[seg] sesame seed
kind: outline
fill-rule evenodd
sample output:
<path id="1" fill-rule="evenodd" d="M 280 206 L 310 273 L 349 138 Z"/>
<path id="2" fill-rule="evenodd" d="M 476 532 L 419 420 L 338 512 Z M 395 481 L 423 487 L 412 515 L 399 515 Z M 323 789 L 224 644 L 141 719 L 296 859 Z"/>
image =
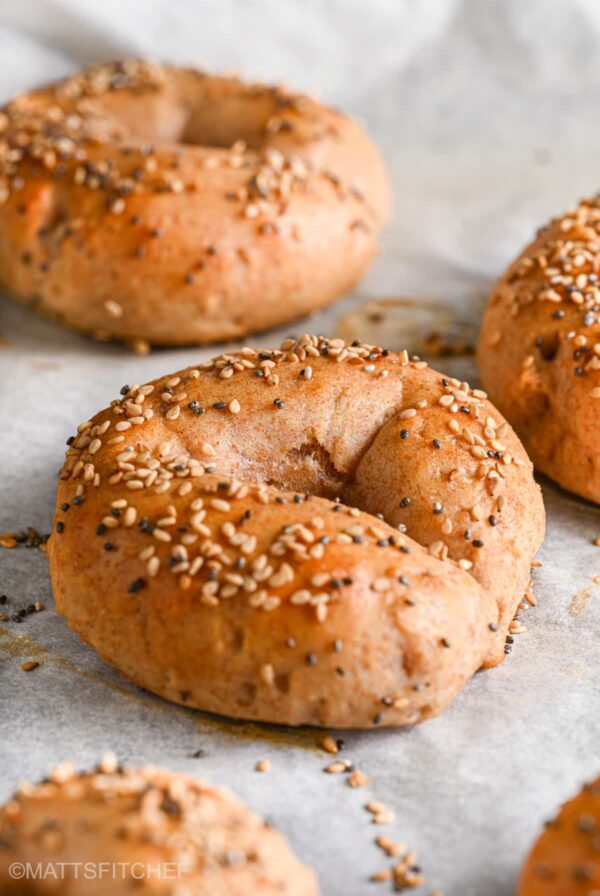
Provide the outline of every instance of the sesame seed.
<path id="1" fill-rule="evenodd" d="M 324 772 L 328 774 L 333 774 L 333 775 L 345 773 L 348 769 L 348 760 L 336 760 L 335 762 L 331 763 L 324 768 Z"/>
<path id="2" fill-rule="evenodd" d="M 211 506 L 215 509 L 223 512 L 227 512 L 231 510 L 231 505 L 226 500 L 220 499 L 215 498 L 210 501 Z"/>
<path id="3" fill-rule="evenodd" d="M 112 214 L 119 215 L 124 211 L 125 207 L 125 203 L 124 199 L 120 198 L 116 198 L 109 203 L 109 209 Z"/>
<path id="4" fill-rule="evenodd" d="M 261 669 L 261 677 L 263 681 L 266 685 L 271 686 L 274 684 L 275 676 L 274 668 L 272 664 L 264 664 Z"/>
<path id="5" fill-rule="evenodd" d="M 113 300 L 106 300 L 104 303 L 104 307 L 109 314 L 110 315 L 115 318 L 120 318 L 123 314 L 123 308 L 121 304 Z"/>
<path id="6" fill-rule="evenodd" d="M 369 780 L 367 775 L 359 769 L 355 769 L 349 777 L 347 782 L 350 787 L 354 789 L 358 789 L 366 786 Z"/>
<path id="7" fill-rule="evenodd" d="M 129 593 L 134 593 L 142 589 L 146 586 L 146 581 L 142 578 L 137 578 L 130 583 L 127 589 Z"/>
<path id="8" fill-rule="evenodd" d="M 340 751 L 336 741 L 329 735 L 327 735 L 322 738 L 320 742 L 320 746 L 327 752 L 332 754 L 336 754 Z"/>
<path id="9" fill-rule="evenodd" d="M 27 661 L 22 664 L 21 667 L 23 671 L 28 672 L 32 671 L 39 667 L 41 663 L 31 660 L 33 661 Z"/>

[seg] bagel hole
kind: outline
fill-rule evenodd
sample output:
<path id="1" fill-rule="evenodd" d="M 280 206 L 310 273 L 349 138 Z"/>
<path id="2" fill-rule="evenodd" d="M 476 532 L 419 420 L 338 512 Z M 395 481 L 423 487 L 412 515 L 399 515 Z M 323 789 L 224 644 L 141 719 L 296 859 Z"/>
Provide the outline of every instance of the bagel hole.
<path id="1" fill-rule="evenodd" d="M 543 359 L 547 361 L 551 361 L 554 360 L 558 352 L 560 344 L 560 338 L 559 333 L 555 332 L 547 336 L 541 337 L 539 338 L 538 348 Z"/>
<path id="2" fill-rule="evenodd" d="M 149 98 L 138 97 L 135 104 L 122 105 L 119 97 L 112 97 L 105 101 L 105 107 L 114 120 L 120 124 L 130 137 L 145 143 L 156 144 L 162 143 L 221 148 L 228 148 L 242 140 L 249 149 L 259 149 L 264 143 L 269 121 L 278 109 L 273 98 L 267 94 L 254 97 L 236 97 L 185 103 L 156 104 Z"/>
<path id="3" fill-rule="evenodd" d="M 227 148 L 240 141 L 244 142 L 249 149 L 259 149 L 264 143 L 269 122 L 279 109 L 274 96 L 269 90 L 256 93 L 244 92 L 234 96 L 202 101 L 190 106 L 179 136 L 179 142 L 188 145 L 197 145 Z"/>
<path id="4" fill-rule="evenodd" d="M 219 148 L 229 148 L 240 141 L 244 142 L 249 149 L 259 149 L 264 141 L 264 128 L 241 128 L 234 122 L 226 122 L 220 123 L 216 121 L 208 122 L 205 114 L 192 113 L 177 136 L 176 142 L 183 145 L 192 146 L 199 146 Z"/>

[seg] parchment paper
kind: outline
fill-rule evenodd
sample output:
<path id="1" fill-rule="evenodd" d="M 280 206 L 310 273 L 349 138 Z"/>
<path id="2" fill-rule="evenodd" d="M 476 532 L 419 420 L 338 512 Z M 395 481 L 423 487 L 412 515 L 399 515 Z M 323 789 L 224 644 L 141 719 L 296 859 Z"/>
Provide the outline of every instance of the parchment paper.
<path id="1" fill-rule="evenodd" d="M 381 832 L 416 849 L 427 878 L 424 895 L 439 887 L 448 896 L 510 896 L 519 864 L 544 819 L 587 778 L 600 772 L 599 664 L 600 549 L 591 543 L 600 533 L 599 509 L 542 482 L 550 525 L 534 584 L 539 606 L 522 615 L 528 631 L 516 637 L 513 652 L 501 667 L 477 676 L 446 714 L 413 730 L 344 735 L 345 752 L 370 778 L 368 788 L 351 790 L 342 777 L 322 773 L 328 757 L 316 747 L 319 733 L 234 724 L 172 706 L 130 685 L 82 644 L 53 610 L 45 556 L 37 549 L 0 550 L 0 592 L 9 595 L 9 611 L 41 599 L 48 608 L 19 624 L 7 623 L 0 634 L 0 799 L 6 798 L 20 776 L 38 778 L 65 756 L 85 767 L 108 748 L 129 763 L 155 762 L 196 773 L 231 788 L 285 832 L 298 854 L 316 867 L 326 896 L 353 896 L 390 890 L 388 884 L 369 884 L 368 875 L 390 864 L 372 841 Z M 600 5 L 592 0 L 377 0 L 279 0 L 180 2 L 23 0 L 0 5 L 0 92 L 4 97 L 91 61 L 127 54 L 149 54 L 286 82 L 314 91 L 363 119 L 387 156 L 396 195 L 396 220 L 384 235 L 382 254 L 356 294 L 314 318 L 250 341 L 272 346 L 287 332 L 332 331 L 343 312 L 368 298 L 386 296 L 424 297 L 453 304 L 459 316 L 478 320 L 482 295 L 543 219 L 599 187 Z M 114 345 L 99 345 L 67 332 L 0 298 L 0 530 L 49 529 L 64 443 L 77 424 L 108 403 L 124 382 L 139 382 L 209 356 L 214 350 L 159 351 L 141 359 Z M 362 805 L 372 797 L 394 808 L 397 820 L 387 828 L 375 828 Z M 471 358 L 437 364 L 475 380 Z M 253 767 L 267 755 L 273 770 L 261 776 Z M 33 658 L 41 663 L 33 672 L 23 673 L 20 663 Z"/>

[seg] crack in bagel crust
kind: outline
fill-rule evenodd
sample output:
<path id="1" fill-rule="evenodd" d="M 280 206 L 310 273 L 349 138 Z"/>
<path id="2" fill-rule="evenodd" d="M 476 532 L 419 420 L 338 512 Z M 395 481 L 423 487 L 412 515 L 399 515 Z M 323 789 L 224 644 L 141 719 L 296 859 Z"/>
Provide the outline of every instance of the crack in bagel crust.
<path id="1" fill-rule="evenodd" d="M 142 386 L 127 385 L 112 406 L 81 425 L 69 446 L 58 489 L 57 511 L 48 550 L 57 608 L 79 634 L 133 681 L 174 701 L 231 716 L 289 723 L 358 727 L 410 724 L 439 713 L 480 666 L 501 661 L 507 630 L 529 582 L 530 564 L 543 536 L 544 514 L 540 493 L 520 441 L 479 390 L 431 370 L 425 362 L 368 345 L 312 336 L 287 340 L 279 350 L 243 349 Z M 331 495 L 333 469 L 339 494 Z"/>
<path id="2" fill-rule="evenodd" d="M 192 776 L 152 766 L 131 769 L 120 766 L 113 755 L 108 753 L 94 770 L 78 773 L 70 763 L 60 764 L 39 785 L 21 782 L 16 793 L 0 810 L 0 888 L 3 896 L 81 892 L 121 896 L 135 892 L 187 896 L 250 896 L 257 894 L 280 894 L 284 896 L 318 896 L 319 890 L 313 870 L 299 862 L 280 833 L 253 813 L 234 796 Z M 28 865 L 43 872 L 19 880 L 11 869 Z"/>
<path id="3" fill-rule="evenodd" d="M 54 85 L 14 98 L 0 113 L 0 260 L 4 288 L 39 312 L 95 337 L 161 344 L 177 344 L 223 340 L 284 323 L 333 300 L 361 278 L 377 250 L 377 233 L 389 215 L 391 189 L 377 149 L 356 122 L 312 99 L 283 89 L 210 75 L 200 71 L 132 60 L 94 67 Z"/>
<path id="4" fill-rule="evenodd" d="M 597 197 L 583 201 L 539 231 L 536 238 L 509 267 L 492 292 L 483 321 L 478 350 L 478 364 L 483 382 L 493 400 L 519 433 L 536 467 L 567 489 L 600 504 L 600 290 L 600 201 Z"/>

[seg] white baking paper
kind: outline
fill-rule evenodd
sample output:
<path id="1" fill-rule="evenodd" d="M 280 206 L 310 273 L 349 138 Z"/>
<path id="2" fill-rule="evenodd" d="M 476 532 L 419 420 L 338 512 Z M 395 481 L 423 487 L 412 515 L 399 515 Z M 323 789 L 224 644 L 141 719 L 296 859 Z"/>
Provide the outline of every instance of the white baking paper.
<path id="1" fill-rule="evenodd" d="M 244 726 L 174 707 L 130 685 L 83 644 L 54 613 L 45 556 L 36 549 L 0 550 L 0 589 L 13 609 L 41 599 L 48 607 L 19 625 L 8 622 L 0 636 L 0 799 L 6 797 L 21 776 L 37 778 L 66 756 L 84 767 L 109 748 L 129 763 L 153 762 L 199 774 L 231 788 L 285 832 L 299 855 L 316 867 L 326 896 L 353 896 L 388 891 L 390 884 L 369 884 L 369 875 L 390 864 L 372 841 L 381 832 L 416 849 L 427 879 L 423 895 L 439 888 L 448 896 L 510 896 L 521 861 L 544 819 L 587 778 L 600 772 L 600 584 L 600 549 L 591 543 L 600 533 L 599 509 L 543 481 L 549 528 L 533 586 L 540 605 L 522 615 L 528 631 L 516 637 L 513 653 L 501 667 L 478 675 L 446 714 L 413 730 L 345 734 L 345 754 L 370 777 L 366 789 L 350 790 L 344 777 L 323 774 L 327 756 L 317 749 L 318 732 Z M 408 296 L 452 304 L 458 318 L 476 322 L 488 286 L 544 219 L 600 186 L 600 5 L 594 0 L 301 0 L 102 0 L 22 0 L 0 4 L 0 92 L 4 97 L 98 59 L 145 54 L 287 83 L 316 93 L 362 118 L 386 156 L 395 189 L 395 220 L 384 235 L 381 255 L 355 294 L 315 317 L 261 338 L 271 346 L 287 332 L 331 332 L 350 307 L 371 298 Z M 108 403 L 124 382 L 139 382 L 209 356 L 213 349 L 161 350 L 141 359 L 114 345 L 97 344 L 42 321 L 0 297 L 0 531 L 33 527 L 48 532 L 65 441 L 77 424 Z M 381 799 L 397 813 L 394 824 L 378 829 L 362 806 L 368 799 Z M 437 364 L 476 378 L 471 358 Z M 253 768 L 262 757 L 271 758 L 272 771 L 259 775 Z M 41 663 L 33 672 L 23 672 L 20 664 L 31 658 Z"/>

